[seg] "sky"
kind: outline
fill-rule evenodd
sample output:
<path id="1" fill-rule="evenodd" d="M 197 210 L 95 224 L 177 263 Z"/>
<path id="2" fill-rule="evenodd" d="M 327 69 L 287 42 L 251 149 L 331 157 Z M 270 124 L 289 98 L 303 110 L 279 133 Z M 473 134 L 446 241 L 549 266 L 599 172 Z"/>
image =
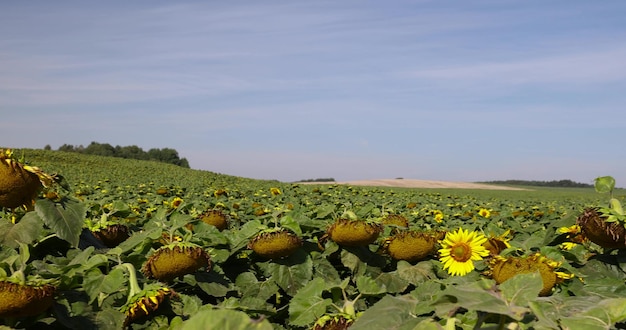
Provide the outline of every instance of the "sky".
<path id="1" fill-rule="evenodd" d="M 91 142 L 144 148 L 173 148 L 196 169 L 250 178 L 289 181 L 329 177 L 339 181 L 394 178 L 455 181 L 528 180 L 571 180 L 590 184 L 597 176 L 612 175 L 622 187 L 626 182 L 626 1 L 549 0 L 399 1 L 350 0 L 282 1 L 50 1 L 0 1 L 0 146 L 15 148 L 57 148 L 64 144 L 87 146 Z"/>

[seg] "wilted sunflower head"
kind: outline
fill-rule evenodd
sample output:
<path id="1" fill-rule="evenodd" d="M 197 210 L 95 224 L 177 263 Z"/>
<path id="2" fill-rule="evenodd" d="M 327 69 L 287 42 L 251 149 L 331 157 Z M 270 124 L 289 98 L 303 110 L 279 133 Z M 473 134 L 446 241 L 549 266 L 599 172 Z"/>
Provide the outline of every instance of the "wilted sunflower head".
<path id="1" fill-rule="evenodd" d="M 492 277 L 498 284 L 502 283 L 518 274 L 524 274 L 528 273 L 539 272 L 542 278 L 543 286 L 539 294 L 541 296 L 546 296 L 550 294 L 555 285 L 573 277 L 573 275 L 557 271 L 556 270 L 561 264 L 537 253 L 528 256 L 518 257 L 508 257 L 498 256 L 489 261 L 490 270 L 486 274 Z"/>
<path id="2" fill-rule="evenodd" d="M 43 187 L 47 187 L 51 185 L 55 182 L 55 177 L 44 172 L 40 169 L 36 167 L 25 165 L 16 160 L 12 156 L 12 152 L 10 149 L 6 150 L 0 149 L 0 207 L 10 208 L 12 209 L 21 206 L 31 207 L 39 192 Z"/>
<path id="3" fill-rule="evenodd" d="M 440 260 L 443 264 L 443 269 L 446 269 L 450 275 L 454 275 L 463 276 L 475 269 L 474 262 L 480 260 L 489 255 L 489 252 L 483 245 L 488 239 L 478 232 L 464 230 L 460 227 L 457 231 L 451 232 L 447 232 L 443 240 L 440 241 L 441 247 L 439 250 Z"/>
<path id="4" fill-rule="evenodd" d="M 158 310 L 161 305 L 169 298 L 175 295 L 175 293 L 172 289 L 156 284 L 145 286 L 143 290 L 131 297 L 125 305 L 121 307 L 121 311 L 127 315 L 124 324 L 125 328 L 131 323 L 137 320 L 151 315 Z"/>
<path id="5" fill-rule="evenodd" d="M 199 217 L 202 221 L 206 223 L 214 226 L 220 231 L 228 228 L 228 218 L 226 214 L 222 210 L 216 209 L 212 209 L 205 212 Z"/>
<path id="6" fill-rule="evenodd" d="M 339 245 L 348 246 L 366 246 L 372 243 L 376 240 L 383 229 L 382 225 L 377 223 L 372 223 L 362 220 L 338 219 L 328 228 L 327 233 L 328 237 Z"/>
<path id="7" fill-rule="evenodd" d="M 491 234 L 487 237 L 487 241 L 483 245 L 489 252 L 491 256 L 497 255 L 504 250 L 511 247 L 510 242 L 509 234 L 510 236 L 510 230 L 506 230 L 504 233 L 498 236 Z"/>
<path id="8" fill-rule="evenodd" d="M 407 219 L 403 215 L 397 214 L 389 214 L 383 218 L 382 223 L 384 225 L 393 225 L 397 226 L 401 228 L 408 228 L 409 224 Z"/>
<path id="9" fill-rule="evenodd" d="M 400 231 L 394 235 L 385 239 L 382 246 L 385 253 L 389 254 L 394 260 L 404 260 L 410 262 L 421 260 L 434 252 L 438 239 L 438 234 L 434 234 L 415 231 Z"/>
<path id="10" fill-rule="evenodd" d="M 272 259 L 283 258 L 288 256 L 295 252 L 302 244 L 302 240 L 294 233 L 284 228 L 275 228 L 273 229 L 267 230 L 260 233 L 250 240 L 247 246 L 257 254 L 263 257 Z"/>
<path id="11" fill-rule="evenodd" d="M 597 208 L 586 208 L 577 218 L 576 223 L 580 228 L 583 235 L 593 242 L 604 248 L 626 248 L 626 229 L 623 223 L 618 221 L 614 222 L 608 222 L 605 217 L 601 215 Z"/>
<path id="12" fill-rule="evenodd" d="M 335 314 L 328 314 L 321 317 L 317 320 L 313 327 L 313 330 L 345 330 L 349 328 L 353 323 L 355 319 L 354 317 L 347 314 L 341 313 Z"/>
<path id="13" fill-rule="evenodd" d="M 56 287 L 48 284 L 40 285 L 36 285 L 20 284 L 5 280 L 0 280 L 0 318 L 11 318 L 30 317 L 35 316 L 45 311 L 53 304 Z"/>
<path id="14" fill-rule="evenodd" d="M 200 268 L 205 267 L 207 271 L 210 271 L 212 265 L 209 254 L 199 246 L 188 243 L 178 242 L 163 246 L 156 250 L 146 262 L 142 268 L 142 272 L 149 278 L 154 278 L 161 281 L 167 282 L 181 276 L 195 272 Z"/>
<path id="15" fill-rule="evenodd" d="M 91 229 L 91 231 L 96 238 L 103 242 L 105 246 L 110 247 L 114 247 L 118 245 L 130 237 L 130 234 L 128 226 L 121 224 L 111 224 L 104 226 L 96 228 Z"/>

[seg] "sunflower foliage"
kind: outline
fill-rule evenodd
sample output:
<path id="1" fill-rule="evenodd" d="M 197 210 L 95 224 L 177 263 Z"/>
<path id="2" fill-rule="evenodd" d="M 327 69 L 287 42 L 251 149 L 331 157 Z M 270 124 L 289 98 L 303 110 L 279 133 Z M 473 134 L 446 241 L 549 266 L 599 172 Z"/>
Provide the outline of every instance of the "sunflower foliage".
<path id="1" fill-rule="evenodd" d="M 0 209 L 0 290 L 0 325 L 16 328 L 188 329 L 327 329 L 333 326 L 354 329 L 472 329 L 479 328 L 562 329 L 623 328 L 626 324 L 626 260 L 623 248 L 605 248 L 586 238 L 576 223 L 582 211 L 600 204 L 602 196 L 589 188 L 552 189 L 540 188 L 525 191 L 385 188 L 326 184 L 287 183 L 247 179 L 150 162 L 39 150 L 24 150 L 25 159 L 41 169 L 63 175 L 70 187 L 52 196 L 42 190 L 35 198 L 32 208 Z M 625 193 L 609 183 L 599 190 L 620 201 Z M 104 244 L 102 231 L 111 226 L 110 234 L 125 234 Z M 17 312 L 17 300 L 34 312 L 28 315 Z M 259 246 L 272 250 L 269 254 L 253 250 Z M 154 278 L 165 267 L 169 276 Z M 219 225 L 206 217 L 220 217 Z"/>

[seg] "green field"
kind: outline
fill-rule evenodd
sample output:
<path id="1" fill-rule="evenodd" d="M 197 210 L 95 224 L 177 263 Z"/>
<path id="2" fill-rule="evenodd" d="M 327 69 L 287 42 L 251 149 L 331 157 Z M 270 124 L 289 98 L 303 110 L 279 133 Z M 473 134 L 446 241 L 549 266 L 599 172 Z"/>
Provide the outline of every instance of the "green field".
<path id="1" fill-rule="evenodd" d="M 350 323 L 350 329 L 609 329 L 626 327 L 626 259 L 621 249 L 606 249 L 569 231 L 585 208 L 608 205 L 609 194 L 599 194 L 592 188 L 559 188 L 529 187 L 525 190 L 418 189 L 337 185 L 314 185 L 250 179 L 190 169 L 162 163 L 41 150 L 15 150 L 15 157 L 24 156 L 26 164 L 63 176 L 67 189 L 57 187 L 38 197 L 32 211 L 3 209 L 0 214 L 4 220 L 0 228 L 0 278 L 35 287 L 49 285 L 55 288 L 52 306 L 37 314 L 19 318 L 0 309 L 0 325 L 22 328 L 84 328 L 119 329 L 124 325 L 136 329 L 310 329 L 325 322 Z M 501 242 L 497 252 L 477 257 L 466 274 L 452 276 L 441 255 L 449 236 L 460 229 Z M 399 260 L 391 248 L 401 234 L 412 232 L 434 244 L 417 260 Z M 202 257 L 181 274 L 157 279 L 157 255 L 173 255 L 174 250 Z M 338 219 L 360 221 L 346 232 L 357 232 L 358 225 L 373 229 L 373 240 L 364 244 L 344 244 L 347 234 L 337 234 Z M 129 237 L 118 244 L 107 246 L 91 235 L 113 224 L 127 227 Z M 297 239 L 298 243 L 284 256 L 269 257 L 252 247 L 263 237 L 279 237 L 285 241 L 268 243 L 273 252 Z M 201 219 L 215 210 L 227 218 L 228 226 L 223 231 Z M 407 220 L 408 228 L 389 221 L 393 215 Z M 478 246 L 456 242 L 467 251 L 482 251 Z M 174 258 L 165 267 L 181 268 L 182 261 Z M 411 241 L 402 252 L 426 244 Z M 616 190 L 613 197 L 624 201 L 624 190 Z M 452 246 L 448 251 L 458 259 L 463 258 Z M 514 274 L 502 281 L 503 268 Z M 506 268 L 516 260 L 518 267 Z M 0 303 L 8 297 L 0 294 Z"/>

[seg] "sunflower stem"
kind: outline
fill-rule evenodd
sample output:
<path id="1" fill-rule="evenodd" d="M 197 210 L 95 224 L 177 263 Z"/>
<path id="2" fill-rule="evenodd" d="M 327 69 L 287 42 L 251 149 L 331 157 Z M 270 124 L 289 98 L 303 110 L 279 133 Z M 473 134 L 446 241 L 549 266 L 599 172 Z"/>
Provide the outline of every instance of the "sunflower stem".
<path id="1" fill-rule="evenodd" d="M 129 294 L 127 299 L 127 303 L 130 303 L 132 297 L 140 293 L 141 289 L 138 283 L 136 271 L 135 267 L 132 264 L 128 263 L 124 263 L 120 265 L 125 267 L 129 274 L 129 283 L 130 287 Z"/>

